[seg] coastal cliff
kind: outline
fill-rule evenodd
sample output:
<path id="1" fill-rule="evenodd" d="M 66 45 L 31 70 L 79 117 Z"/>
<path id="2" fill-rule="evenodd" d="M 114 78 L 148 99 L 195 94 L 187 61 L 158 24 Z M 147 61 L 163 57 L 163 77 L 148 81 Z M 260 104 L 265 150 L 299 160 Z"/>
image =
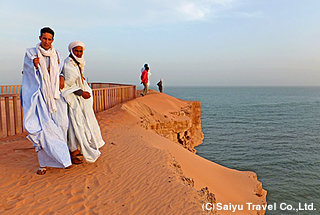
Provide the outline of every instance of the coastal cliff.
<path id="1" fill-rule="evenodd" d="M 200 102 L 184 101 L 164 94 L 151 91 L 150 95 L 138 98 L 96 114 L 105 144 L 100 150 L 102 154 L 95 163 L 87 163 L 72 166 L 68 169 L 48 168 L 47 174 L 40 176 L 35 174 L 38 167 L 37 156 L 31 142 L 24 137 L 20 137 L 9 141 L 0 142 L 0 194 L 0 214 L 152 214 L 250 214 L 264 214 L 262 207 L 266 205 L 266 193 L 254 172 L 240 171 L 227 168 L 205 159 L 195 154 L 194 146 L 199 145 L 202 141 Z M 219 204 L 225 207 L 221 210 L 211 207 Z M 246 208 L 247 203 L 251 203 L 255 208 Z M 238 206 L 237 210 L 233 212 L 232 206 Z"/>
<path id="2" fill-rule="evenodd" d="M 192 152 L 197 152 L 194 148 L 202 143 L 203 138 L 203 134 L 201 128 L 201 103 L 198 101 L 179 101 L 178 99 L 173 103 L 165 97 L 157 101 L 155 101 L 156 97 L 147 99 L 151 101 L 140 101 L 128 102 L 121 107 L 134 115 L 140 119 L 140 125 L 146 129 L 150 129 L 172 141 L 181 144 L 185 148 Z M 165 105 L 166 109 L 158 108 Z"/>
<path id="3" fill-rule="evenodd" d="M 255 173 L 248 171 L 239 171 L 227 168 L 214 163 L 197 156 L 181 155 L 183 151 L 177 150 L 172 146 L 181 146 L 194 153 L 197 151 L 194 148 L 202 143 L 203 135 L 201 128 L 201 103 L 198 101 L 185 101 L 163 94 L 155 93 L 153 90 L 153 94 L 148 96 L 148 99 L 142 98 L 124 104 L 122 108 L 132 114 L 140 120 L 136 123 L 147 130 L 151 130 L 177 144 L 170 144 L 170 146 L 165 146 L 162 144 L 152 143 L 157 147 L 169 151 L 174 160 L 174 165 L 178 170 L 181 180 L 188 185 L 205 194 L 206 201 L 216 204 L 228 205 L 231 207 L 235 205 L 244 206 L 242 210 L 237 211 L 225 210 L 218 210 L 210 211 L 211 213 L 226 214 L 260 214 L 265 214 L 266 198 L 267 193 L 262 187 L 262 183 L 258 181 Z M 248 202 L 256 205 L 255 209 L 246 207 Z M 224 176 L 220 178 L 216 176 L 221 174 Z M 232 193 L 232 197 L 227 194 L 224 193 Z M 191 162 L 194 157 L 194 163 Z M 222 196 L 219 192 L 223 192 Z"/>

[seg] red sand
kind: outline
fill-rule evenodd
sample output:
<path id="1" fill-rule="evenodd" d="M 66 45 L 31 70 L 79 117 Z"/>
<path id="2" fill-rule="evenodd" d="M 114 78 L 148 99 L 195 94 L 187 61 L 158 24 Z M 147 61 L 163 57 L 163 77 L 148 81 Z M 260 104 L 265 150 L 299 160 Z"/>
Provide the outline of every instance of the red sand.
<path id="1" fill-rule="evenodd" d="M 258 205 L 266 204 L 266 193 L 262 188 L 261 183 L 256 180 L 256 175 L 251 172 L 243 172 L 226 168 L 203 158 L 189 151 L 151 130 L 146 130 L 140 126 L 140 119 L 131 113 L 129 107 L 133 107 L 135 102 L 143 103 L 160 114 L 167 114 L 174 109 L 180 110 L 181 106 L 187 105 L 187 101 L 182 101 L 164 94 L 155 93 L 133 100 L 123 109 L 120 104 L 114 108 L 97 114 L 103 137 L 106 143 L 101 149 L 102 155 L 95 164 L 88 164 L 74 165 L 69 169 L 63 169 L 49 168 L 46 174 L 42 176 L 34 174 L 38 167 L 37 155 L 29 141 L 23 136 L 18 136 L 14 139 L 0 142 L 0 196 L 0 214 L 7 214 L 208 214 L 201 209 L 203 204 L 207 202 L 204 196 L 201 196 L 199 190 L 206 187 L 215 195 L 216 203 L 228 204 L 240 204 L 247 208 L 246 202 Z M 219 210 L 216 214 L 257 214 L 257 211 L 240 211 L 233 213 L 229 210 Z M 191 177 L 194 182 L 194 188 L 183 181 Z M 160 99 L 167 101 L 159 103 Z"/>

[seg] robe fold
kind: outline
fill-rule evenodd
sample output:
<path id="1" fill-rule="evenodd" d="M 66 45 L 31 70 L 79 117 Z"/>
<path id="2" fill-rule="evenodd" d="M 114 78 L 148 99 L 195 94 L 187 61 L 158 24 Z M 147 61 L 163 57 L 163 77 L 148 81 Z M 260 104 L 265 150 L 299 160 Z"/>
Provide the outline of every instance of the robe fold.
<path id="1" fill-rule="evenodd" d="M 67 143 L 67 131 L 68 127 L 67 108 L 67 104 L 61 94 L 59 99 L 54 99 L 57 109 L 54 113 L 49 113 L 48 105 L 45 97 L 44 80 L 40 65 L 38 70 L 34 68 L 33 59 L 37 57 L 36 48 L 29 48 L 26 52 L 23 69 L 22 91 L 23 109 L 23 124 L 24 128 L 28 133 L 28 138 L 33 144 L 37 152 L 40 166 L 45 167 L 51 167 L 64 168 L 72 165 L 69 151 Z M 58 67 L 59 65 L 59 75 L 63 67 L 61 60 L 59 60 Z M 57 58 L 62 59 L 61 53 L 57 52 Z"/>
<path id="2" fill-rule="evenodd" d="M 69 114 L 69 118 L 68 141 L 69 148 L 72 152 L 79 148 L 85 159 L 87 162 L 92 163 L 96 161 L 101 154 L 99 150 L 105 143 L 102 138 L 100 128 L 95 116 L 93 109 L 93 102 L 92 91 L 88 84 L 87 84 L 86 80 L 82 80 L 81 74 L 79 68 L 75 62 L 69 57 L 65 59 L 64 66 L 65 86 L 62 91 L 62 95 L 68 103 Z M 75 95 L 74 92 L 80 89 L 89 92 L 91 96 L 89 99 L 85 99 L 81 96 Z"/>

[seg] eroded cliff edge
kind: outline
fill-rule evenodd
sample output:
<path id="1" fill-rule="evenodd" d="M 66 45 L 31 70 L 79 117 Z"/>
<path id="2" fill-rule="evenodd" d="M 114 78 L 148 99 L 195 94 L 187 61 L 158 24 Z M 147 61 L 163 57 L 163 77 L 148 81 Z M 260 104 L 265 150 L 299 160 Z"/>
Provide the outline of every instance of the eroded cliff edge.
<path id="1" fill-rule="evenodd" d="M 196 155 L 194 147 L 202 143 L 203 135 L 201 128 L 201 104 L 197 101 L 185 101 L 163 94 L 158 93 L 139 98 L 123 105 L 122 108 L 138 118 L 137 124 L 147 130 L 153 131 L 169 140 L 165 145 L 163 141 L 151 143 L 158 148 L 167 150 L 173 157 L 176 162 L 175 166 L 178 167 L 181 179 L 189 185 L 197 190 L 206 190 L 206 197 L 215 203 L 221 203 L 227 205 L 242 205 L 246 206 L 247 202 L 260 206 L 261 209 L 238 211 L 238 213 L 234 213 L 230 211 L 214 211 L 214 213 L 223 214 L 264 214 L 265 212 L 262 207 L 267 205 L 266 200 L 266 196 L 267 192 L 262 188 L 262 184 L 258 181 L 255 173 L 248 171 L 240 171 L 224 167 L 200 157 Z M 189 150 L 189 155 L 186 150 L 179 150 L 177 147 L 181 148 L 180 145 Z M 178 144 L 169 144 L 174 142 Z"/>
<path id="2" fill-rule="evenodd" d="M 156 101 L 149 101 L 154 99 L 148 98 L 148 101 L 141 102 L 137 101 L 134 104 L 130 103 L 124 105 L 123 108 L 127 110 L 136 116 L 140 118 L 140 125 L 146 129 L 150 129 L 172 141 L 180 144 L 185 148 L 192 152 L 196 152 L 195 147 L 201 144 L 204 137 L 201 127 L 201 101 L 184 101 L 177 99 L 174 103 L 169 100 L 164 98 L 161 100 Z M 165 110 L 164 111 L 163 106 L 165 106 L 169 109 Z M 154 106 L 154 102 L 158 105 Z"/>

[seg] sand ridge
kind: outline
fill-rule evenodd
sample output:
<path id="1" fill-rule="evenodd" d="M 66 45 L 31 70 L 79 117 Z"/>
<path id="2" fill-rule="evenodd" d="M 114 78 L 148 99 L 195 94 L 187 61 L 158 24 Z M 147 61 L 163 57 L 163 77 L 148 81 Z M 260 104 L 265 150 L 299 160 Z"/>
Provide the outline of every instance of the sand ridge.
<path id="1" fill-rule="evenodd" d="M 140 125 L 140 119 L 127 109 L 119 105 L 111 109 L 96 114 L 106 145 L 101 148 L 101 156 L 94 164 L 88 164 L 74 165 L 68 169 L 49 168 L 46 175 L 42 176 L 34 174 L 38 167 L 37 156 L 30 142 L 23 137 L 5 142 L 0 142 L 0 214 L 7 214 L 209 214 L 202 210 L 202 204 L 207 201 L 207 197 L 199 194 L 199 190 L 206 187 L 214 194 L 216 201 L 242 203 L 249 201 L 262 204 L 266 196 L 258 197 L 257 193 L 259 184 L 254 173 L 237 171 L 226 168 L 204 159 L 151 130 L 147 130 Z M 165 111 L 174 111 L 187 103 L 164 94 L 153 93 L 130 102 L 141 102 L 159 114 L 169 114 Z M 158 104 L 159 99 L 163 99 L 170 102 Z M 218 214 L 232 214 L 227 211 L 219 211 Z M 187 181 L 183 179 L 192 179 L 194 187 Z M 245 214 L 257 214 L 257 212 L 249 211 Z"/>

